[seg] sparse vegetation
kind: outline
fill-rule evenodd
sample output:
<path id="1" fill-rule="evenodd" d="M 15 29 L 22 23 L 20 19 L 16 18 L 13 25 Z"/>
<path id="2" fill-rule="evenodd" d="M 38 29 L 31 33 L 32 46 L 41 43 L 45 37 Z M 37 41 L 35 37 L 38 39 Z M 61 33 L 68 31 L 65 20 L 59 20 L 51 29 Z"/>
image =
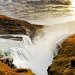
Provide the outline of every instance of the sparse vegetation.
<path id="1" fill-rule="evenodd" d="M 75 75 L 75 65 L 73 68 L 74 63 L 71 62 L 72 60 L 75 61 L 75 34 L 65 39 L 64 40 L 61 44 L 62 45 L 58 45 L 57 48 L 58 53 L 54 58 L 53 63 L 49 66 L 48 71 L 48 75 Z"/>

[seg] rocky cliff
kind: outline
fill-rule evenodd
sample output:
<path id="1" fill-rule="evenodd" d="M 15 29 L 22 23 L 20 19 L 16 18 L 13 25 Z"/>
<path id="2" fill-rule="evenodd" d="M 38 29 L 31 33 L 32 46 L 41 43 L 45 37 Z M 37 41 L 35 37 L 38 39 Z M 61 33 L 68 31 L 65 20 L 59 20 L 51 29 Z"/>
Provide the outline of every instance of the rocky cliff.
<path id="1" fill-rule="evenodd" d="M 10 63 L 12 62 L 7 61 L 9 60 L 1 59 L 0 57 L 0 75 L 36 75 L 33 73 L 32 72 L 30 69 L 23 69 L 21 68 L 22 69 L 18 69 L 15 67 L 11 68 Z M 9 62 L 9 64 L 7 63 Z"/>
<path id="2" fill-rule="evenodd" d="M 47 72 L 48 70 L 48 75 L 75 75 L 75 34 L 65 39 L 64 40 L 61 44 L 57 46 L 57 49 L 58 53 L 54 58 L 52 64 L 49 66 Z"/>
<path id="3" fill-rule="evenodd" d="M 37 35 L 37 32 L 44 26 L 38 25 L 33 25 L 25 21 L 11 18 L 8 17 L 3 15 L 0 15 L 0 34 L 23 34 L 27 35 L 31 38 L 32 38 Z"/>

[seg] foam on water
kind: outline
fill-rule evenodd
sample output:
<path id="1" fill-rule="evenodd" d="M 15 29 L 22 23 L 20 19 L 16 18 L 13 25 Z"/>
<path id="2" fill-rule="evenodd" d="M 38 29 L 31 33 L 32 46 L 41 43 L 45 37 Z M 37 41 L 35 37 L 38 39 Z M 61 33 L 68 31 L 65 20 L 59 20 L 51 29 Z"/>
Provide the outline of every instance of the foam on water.
<path id="1" fill-rule="evenodd" d="M 56 45 L 60 40 L 64 38 L 64 35 L 67 35 L 67 31 L 65 29 L 65 31 L 55 30 L 57 31 L 51 30 L 51 31 L 47 29 L 48 30 L 44 29 L 45 31 L 45 35 L 41 38 L 36 41 L 37 40 L 34 40 L 35 44 L 33 44 L 28 36 L 23 35 L 19 35 L 17 36 L 21 36 L 23 37 L 23 41 L 17 41 L 6 39 L 1 38 L 0 41 L 0 51 L 2 50 L 4 52 L 9 52 L 9 54 L 14 60 L 13 64 L 18 68 L 28 68 L 32 69 L 33 72 L 37 75 L 47 75 L 47 70 L 48 66 L 52 63 L 53 55 L 53 53 L 56 47 Z M 51 29 L 54 27 L 49 28 Z M 60 31 L 60 33 L 58 32 Z M 13 36 L 15 36 L 14 34 Z"/>

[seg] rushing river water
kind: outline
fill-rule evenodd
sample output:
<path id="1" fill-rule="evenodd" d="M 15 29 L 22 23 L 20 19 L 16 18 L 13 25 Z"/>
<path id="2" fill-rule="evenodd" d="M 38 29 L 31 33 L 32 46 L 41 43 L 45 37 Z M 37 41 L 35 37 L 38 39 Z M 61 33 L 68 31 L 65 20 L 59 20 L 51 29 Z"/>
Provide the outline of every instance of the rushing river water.
<path id="1" fill-rule="evenodd" d="M 30 38 L 28 36 L 22 35 L 17 35 L 19 38 L 20 36 L 24 39 L 21 41 L 17 41 L 10 39 L 8 39 L 0 38 L 0 50 L 3 55 L 9 54 L 7 55 L 11 56 L 14 60 L 14 65 L 18 68 L 31 68 L 36 75 L 47 75 L 47 70 L 48 66 L 52 63 L 53 53 L 56 47 L 56 45 L 59 41 L 63 39 L 69 35 L 75 33 L 75 11 L 74 4 L 75 4 L 73 1 L 72 5 L 33 5 L 35 6 L 27 4 L 11 3 L 0 3 L 0 14 L 2 14 L 15 18 L 26 20 L 30 22 L 31 23 L 43 25 L 49 25 L 45 27 L 44 26 L 43 32 L 44 30 L 44 34 L 41 38 L 40 37 L 37 41 L 35 36 L 34 44 L 32 43 Z M 13 36 L 15 36 L 14 34 Z"/>

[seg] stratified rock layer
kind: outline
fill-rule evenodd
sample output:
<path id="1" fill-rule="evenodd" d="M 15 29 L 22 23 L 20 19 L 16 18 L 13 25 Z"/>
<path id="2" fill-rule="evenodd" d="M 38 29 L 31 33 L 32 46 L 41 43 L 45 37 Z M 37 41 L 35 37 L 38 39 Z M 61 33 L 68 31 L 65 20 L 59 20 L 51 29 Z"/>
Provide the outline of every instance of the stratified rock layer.
<path id="1" fill-rule="evenodd" d="M 3 15 L 0 15 L 0 34 L 23 34 L 27 35 L 31 38 L 32 38 L 37 34 L 38 30 L 42 28 L 44 26 L 38 25 L 33 25 L 25 21 L 11 18 L 8 17 Z"/>
<path id="2" fill-rule="evenodd" d="M 62 45 L 58 45 L 57 48 L 58 53 L 54 58 L 52 64 L 49 66 L 47 72 L 48 70 L 48 75 L 75 75 L 75 35 L 73 35 L 65 39 L 64 40 L 61 44 Z"/>

